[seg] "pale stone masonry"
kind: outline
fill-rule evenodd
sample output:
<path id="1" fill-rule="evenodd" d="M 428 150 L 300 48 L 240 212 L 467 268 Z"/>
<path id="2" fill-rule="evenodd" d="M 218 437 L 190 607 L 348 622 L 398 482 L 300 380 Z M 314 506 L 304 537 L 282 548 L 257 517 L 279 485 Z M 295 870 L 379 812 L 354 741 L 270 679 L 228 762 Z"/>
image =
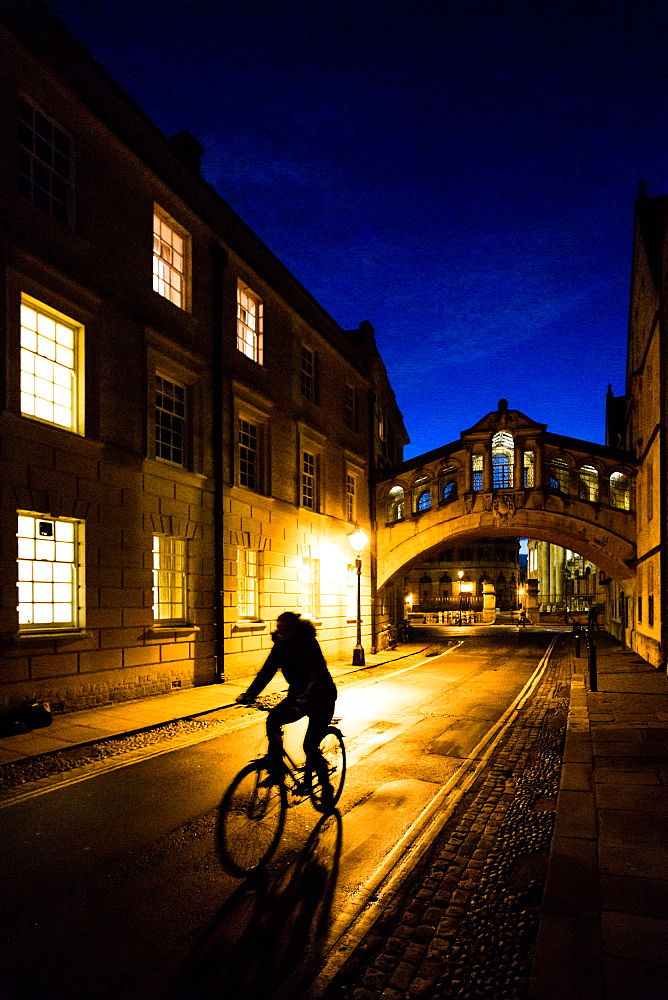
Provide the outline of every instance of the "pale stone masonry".
<path id="1" fill-rule="evenodd" d="M 358 523 L 370 537 L 361 575 L 364 644 L 373 645 L 371 470 L 401 460 L 406 433 L 368 322 L 348 333 L 339 327 L 198 173 L 202 147 L 186 132 L 167 140 L 38 0 L 1 0 L 0 5 L 0 288 L 0 329 L 5 362 L 0 401 L 2 480 L 0 486 L 0 640 L 0 708 L 44 699 L 58 712 L 150 695 L 247 673 L 264 658 L 274 617 L 288 607 L 316 619 L 326 656 L 342 655 L 355 644 L 354 555 L 347 537 Z"/>

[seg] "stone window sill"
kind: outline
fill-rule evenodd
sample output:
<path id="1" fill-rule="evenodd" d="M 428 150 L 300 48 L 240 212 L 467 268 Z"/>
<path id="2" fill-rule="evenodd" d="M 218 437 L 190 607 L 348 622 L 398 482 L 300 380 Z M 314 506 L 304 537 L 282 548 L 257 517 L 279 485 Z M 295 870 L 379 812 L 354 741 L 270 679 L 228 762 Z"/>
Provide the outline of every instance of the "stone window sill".
<path id="1" fill-rule="evenodd" d="M 267 623 L 264 621 L 241 620 L 232 626 L 232 633 L 241 632 L 259 632 L 264 631 L 267 627 Z"/>
<path id="2" fill-rule="evenodd" d="M 35 641 L 55 641 L 63 639 L 70 641 L 77 639 L 90 639 L 93 633 L 89 631 L 76 630 L 64 631 L 46 631 L 23 632 L 17 633 L 14 637 L 16 642 Z"/>
<path id="3" fill-rule="evenodd" d="M 147 636 L 160 637 L 164 637 L 168 635 L 182 636 L 196 633 L 201 630 L 198 626 L 183 624 L 175 624 L 173 625 L 156 625 L 149 627 L 146 631 Z"/>

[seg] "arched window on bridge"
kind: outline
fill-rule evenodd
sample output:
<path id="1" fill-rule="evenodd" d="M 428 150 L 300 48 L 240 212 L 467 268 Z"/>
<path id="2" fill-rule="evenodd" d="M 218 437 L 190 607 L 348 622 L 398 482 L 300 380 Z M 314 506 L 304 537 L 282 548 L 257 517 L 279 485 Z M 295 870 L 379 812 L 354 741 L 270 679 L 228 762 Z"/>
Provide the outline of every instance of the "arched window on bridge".
<path id="1" fill-rule="evenodd" d="M 457 498 L 457 470 L 455 466 L 449 466 L 439 472 L 438 485 L 438 495 L 440 504 L 445 504 L 449 503 Z"/>
<path id="2" fill-rule="evenodd" d="M 492 441 L 493 489 L 513 489 L 514 442 L 513 437 L 508 431 L 500 431 L 495 434 Z"/>
<path id="3" fill-rule="evenodd" d="M 559 494 L 569 494 L 569 468 L 567 463 L 564 459 L 556 458 L 551 460 L 550 465 L 549 488 L 551 492 Z"/>
<path id="4" fill-rule="evenodd" d="M 389 491 L 388 498 L 388 506 L 387 517 L 388 523 L 393 523 L 402 520 L 404 516 L 405 502 L 405 493 L 403 488 L 399 486 L 395 486 Z"/>
<path id="5" fill-rule="evenodd" d="M 630 482 L 629 477 L 619 472 L 614 472 L 610 477 L 610 507 L 621 510 L 630 510 Z"/>
<path id="6" fill-rule="evenodd" d="M 593 466 L 585 465 L 580 468 L 579 473 L 579 498 L 591 502 L 598 502 L 599 493 L 598 472 Z"/>
<path id="7" fill-rule="evenodd" d="M 416 478 L 413 487 L 413 513 L 419 513 L 431 509 L 431 488 L 429 476 L 423 475 Z"/>

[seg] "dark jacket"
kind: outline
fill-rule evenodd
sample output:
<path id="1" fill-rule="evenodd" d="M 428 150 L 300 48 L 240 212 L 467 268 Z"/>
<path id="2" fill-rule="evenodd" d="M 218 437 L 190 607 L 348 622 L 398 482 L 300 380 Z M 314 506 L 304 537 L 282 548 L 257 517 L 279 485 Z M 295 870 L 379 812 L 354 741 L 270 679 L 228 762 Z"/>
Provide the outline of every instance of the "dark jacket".
<path id="1" fill-rule="evenodd" d="M 259 673 L 249 687 L 246 693 L 249 698 L 255 698 L 280 670 L 289 686 L 288 697 L 294 699 L 304 695 L 310 703 L 336 697 L 336 689 L 317 640 L 314 625 L 309 621 L 305 620 L 298 623 L 296 635 L 290 638 L 282 639 L 277 632 L 271 633 L 274 645 Z"/>

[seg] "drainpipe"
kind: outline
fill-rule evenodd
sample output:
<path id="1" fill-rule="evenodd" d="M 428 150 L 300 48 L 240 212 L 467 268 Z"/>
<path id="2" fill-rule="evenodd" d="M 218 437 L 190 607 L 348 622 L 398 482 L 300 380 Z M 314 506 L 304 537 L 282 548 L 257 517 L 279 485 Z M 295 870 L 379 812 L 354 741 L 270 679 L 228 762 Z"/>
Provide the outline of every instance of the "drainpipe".
<path id="1" fill-rule="evenodd" d="M 222 354 L 223 334 L 223 279 L 228 260 L 227 250 L 216 244 L 212 250 L 213 292 L 212 314 L 213 326 L 212 371 L 212 438 L 214 481 L 214 595 L 216 647 L 215 683 L 224 683 L 224 662 L 223 543 L 223 362 Z"/>
<path id="2" fill-rule="evenodd" d="M 666 360 L 665 325 L 664 311 L 666 302 L 662 300 L 659 318 L 660 416 L 659 469 L 659 480 L 660 484 L 659 495 L 660 537 L 660 589 L 661 601 L 660 612 L 661 616 L 660 639 L 660 669 L 666 671 L 668 660 L 668 551 L 666 535 L 668 506 L 666 498 L 667 446 L 666 436 L 668 432 L 667 422 L 666 383 L 668 365 Z"/>
<path id="3" fill-rule="evenodd" d="M 374 450 L 375 428 L 375 408 L 376 396 L 373 391 L 369 391 L 368 398 L 368 481 L 369 521 L 371 538 L 370 551 L 370 603 L 371 625 L 371 648 L 373 653 L 377 652 L 377 532 L 376 509 L 376 475 Z"/>

